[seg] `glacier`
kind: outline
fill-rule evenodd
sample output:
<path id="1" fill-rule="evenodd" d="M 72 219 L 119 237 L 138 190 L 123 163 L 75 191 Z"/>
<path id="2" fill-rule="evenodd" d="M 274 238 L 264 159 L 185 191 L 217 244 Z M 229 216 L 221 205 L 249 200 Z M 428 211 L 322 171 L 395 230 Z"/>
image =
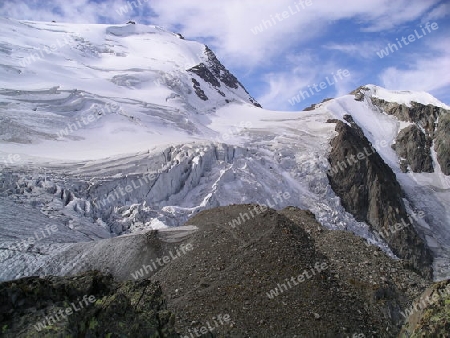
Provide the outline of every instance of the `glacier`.
<path id="1" fill-rule="evenodd" d="M 232 77 L 207 47 L 156 26 L 136 25 L 88 25 L 18 21 L 0 18 L 0 100 L 0 280 L 7 280 L 38 274 L 61 275 L 83 271 L 95 265 L 93 258 L 104 241 L 138 235 L 150 229 L 168 229 L 179 226 L 198 212 L 218 206 L 275 201 L 274 209 L 292 206 L 310 210 L 321 224 L 330 229 L 350 231 L 377 245 L 394 257 L 389 247 L 372 232 L 366 223 L 357 221 L 344 208 L 328 182 L 330 140 L 336 135 L 334 119 L 343 120 L 344 114 L 351 114 L 383 159 L 393 170 L 406 194 L 405 200 L 412 213 L 419 209 L 427 215 L 417 229 L 435 255 L 434 267 L 435 279 L 450 278 L 450 211 L 445 207 L 450 201 L 449 182 L 434 158 L 435 174 L 402 173 L 395 153 L 390 146 L 405 124 L 372 104 L 368 98 L 372 96 L 399 103 L 419 102 L 450 109 L 427 93 L 389 91 L 371 84 L 364 100 L 355 100 L 355 95 L 348 95 L 317 104 L 313 110 L 297 112 L 270 111 L 262 109 L 239 82 Z M 58 230 L 37 241 L 28 240 L 52 225 Z M 14 244 L 24 240 L 28 243 L 16 250 Z M 288 193 L 289 199 L 275 199 L 281 193 Z"/>

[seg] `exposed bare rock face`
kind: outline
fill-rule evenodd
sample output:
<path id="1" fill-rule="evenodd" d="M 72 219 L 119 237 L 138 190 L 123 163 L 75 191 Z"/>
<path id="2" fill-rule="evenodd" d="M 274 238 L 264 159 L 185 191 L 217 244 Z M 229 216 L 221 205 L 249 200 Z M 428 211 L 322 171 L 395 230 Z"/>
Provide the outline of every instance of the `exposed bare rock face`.
<path id="1" fill-rule="evenodd" d="M 410 122 L 414 125 L 408 127 L 400 132 L 395 143 L 399 144 L 394 148 L 400 158 L 404 158 L 404 163 L 401 162 L 401 167 L 404 172 L 407 172 L 408 165 L 412 172 L 434 172 L 432 166 L 431 149 L 434 140 L 434 149 L 437 154 L 437 159 L 444 174 L 450 175 L 450 157 L 449 152 L 450 124 L 450 112 L 444 108 L 412 102 L 410 108 L 404 104 L 392 102 L 388 102 L 382 99 L 374 97 L 370 97 L 373 104 L 383 110 L 385 113 L 396 116 L 401 121 Z"/>
<path id="2" fill-rule="evenodd" d="M 412 172 L 420 173 L 421 172 L 434 172 L 430 148 L 431 146 L 431 138 L 428 137 L 414 124 L 401 130 L 397 136 L 396 143 L 392 146 L 393 148 L 401 159 L 401 168 L 403 172 L 407 172 L 409 167 Z"/>
<path id="3" fill-rule="evenodd" d="M 432 256 L 429 250 L 414 228 L 413 221 L 409 219 L 402 199 L 403 193 L 394 173 L 379 155 L 350 116 L 343 117 L 352 125 L 350 126 L 340 121 L 335 121 L 338 134 L 331 142 L 332 148 L 329 157 L 329 161 L 332 168 L 343 168 L 335 172 L 329 172 L 328 176 L 332 189 L 340 198 L 345 209 L 354 215 L 357 220 L 366 222 L 377 232 L 383 234 L 384 239 L 397 256 L 408 261 L 413 269 L 420 272 L 424 276 L 431 278 L 432 274 Z M 353 165 L 348 164 L 348 158 L 357 158 L 359 154 L 365 154 L 364 158 L 354 161 Z"/>
<path id="4" fill-rule="evenodd" d="M 349 232 L 327 230 L 318 223 L 311 212 L 289 207 L 280 211 L 270 210 L 262 211 L 255 205 L 235 205 L 203 211 L 186 223 L 199 228 L 188 241 L 194 249 L 168 265 L 153 275 L 152 279 L 160 282 L 167 297 L 168 310 L 177 314 L 176 327 L 181 334 L 187 336 L 206 324 L 211 317 L 228 314 L 232 322 L 216 328 L 213 332 L 219 337 L 350 337 L 354 334 L 363 334 L 367 337 L 395 337 L 399 331 L 402 323 L 400 312 L 429 284 L 422 277 L 406 268 L 407 262 L 391 259 L 378 248 L 367 244 L 364 240 Z M 305 271 L 310 275 L 303 282 L 292 281 L 292 277 L 302 275 Z M 233 228 L 227 223 L 244 216 L 245 221 Z M 317 266 L 327 267 L 320 271 L 310 272 Z"/>
<path id="5" fill-rule="evenodd" d="M 89 272 L 69 277 L 28 277 L 0 284 L 0 326 L 4 337 L 52 337 L 56 336 L 73 337 L 258 337 L 345 337 L 351 336 L 378 337 L 397 337 L 403 323 L 402 314 L 430 283 L 408 268 L 408 262 L 390 258 L 381 249 L 346 231 L 327 230 L 318 223 L 311 212 L 292 207 L 278 211 L 248 204 L 222 207 L 200 212 L 177 231 L 152 231 L 141 236 L 152 237 L 143 243 L 140 236 L 127 236 L 128 245 L 117 245 L 117 241 L 110 238 L 111 246 L 97 253 L 98 258 L 113 253 L 125 258 L 117 264 L 131 271 L 134 261 L 150 265 L 160 257 L 163 262 L 156 271 L 131 280 L 117 281 L 107 273 Z M 85 296 L 94 296 L 95 300 L 79 310 L 38 332 L 34 325 L 48 316 L 70 307 L 72 302 L 76 303 Z M 188 250 L 176 258 L 165 260 L 174 249 L 169 243 L 175 239 Z M 180 238 L 178 232 L 186 228 L 192 229 L 194 225 L 197 231 L 188 231 Z M 228 223 L 238 218 L 242 221 L 233 227 Z M 136 240 L 139 250 L 129 250 Z M 150 257 L 146 251 L 160 254 Z"/>
<path id="6" fill-rule="evenodd" d="M 43 279 L 36 277 L 29 277 L 0 284 L 0 312 L 1 336 L 6 338 L 35 337 L 168 337 L 172 338 L 178 337 L 174 328 L 174 316 L 166 310 L 165 302 L 159 285 L 148 280 L 133 282 L 118 283 L 110 276 L 93 271 L 81 275 L 70 277 L 48 277 Z"/>
<path id="7" fill-rule="evenodd" d="M 450 114 L 447 113 L 440 116 L 438 125 L 435 136 L 435 146 L 434 148 L 437 154 L 437 159 L 440 165 L 442 172 L 446 175 L 450 175 L 450 118 Z"/>
<path id="8" fill-rule="evenodd" d="M 219 88 L 224 85 L 232 89 L 243 89 L 249 96 L 249 100 L 257 107 L 262 107 L 255 99 L 250 96 L 248 92 L 235 76 L 226 69 L 211 50 L 206 45 L 205 53 L 208 59 L 206 63 L 201 63 L 187 70 L 198 76 L 215 88 L 220 95 L 225 96 L 225 94 Z M 203 100 L 208 100 L 208 99 L 204 92 L 200 87 L 199 83 L 192 79 L 196 93 Z"/>
<path id="9" fill-rule="evenodd" d="M 446 280 L 434 284 L 425 290 L 404 313 L 408 317 L 402 329 L 399 337 L 447 337 L 450 331 L 450 280 Z"/>

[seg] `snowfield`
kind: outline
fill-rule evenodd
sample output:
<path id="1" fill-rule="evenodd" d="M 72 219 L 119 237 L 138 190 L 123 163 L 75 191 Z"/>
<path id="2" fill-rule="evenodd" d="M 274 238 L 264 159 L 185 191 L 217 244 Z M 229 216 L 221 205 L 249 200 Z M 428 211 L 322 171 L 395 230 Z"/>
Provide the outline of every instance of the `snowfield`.
<path id="1" fill-rule="evenodd" d="M 242 203 L 272 204 L 277 210 L 291 205 L 312 211 L 320 223 L 331 229 L 349 230 L 375 243 L 391 254 L 389 248 L 371 233 L 367 224 L 357 221 L 345 210 L 329 185 L 327 176 L 330 141 L 336 134 L 334 124 L 326 121 L 350 114 L 395 173 L 406 194 L 412 211 L 421 209 L 426 215 L 419 230 L 437 257 L 434 267 L 437 279 L 450 278 L 450 212 L 447 207 L 450 203 L 449 179 L 439 171 L 432 174 L 405 174 L 400 171 L 397 157 L 391 146 L 399 131 L 407 125 L 380 111 L 367 100 L 357 102 L 351 94 L 319 104 L 313 111 L 291 112 L 269 111 L 253 106 L 251 98 L 241 85 L 234 89 L 221 81 L 220 89 L 188 69 L 209 62 L 203 45 L 182 39 L 178 35 L 154 26 L 132 25 L 78 25 L 21 21 L 0 19 L 0 163 L 2 167 L 0 179 L 0 279 L 4 280 L 37 274 L 63 274 L 82 270 L 77 264 L 87 252 L 94 252 L 98 240 L 140 233 L 144 230 L 179 226 L 199 211 L 219 206 Z M 426 93 L 394 92 L 375 86 L 369 86 L 373 96 L 406 104 L 413 101 L 450 108 Z M 53 224 L 57 230 L 34 242 L 28 240 Z M 200 99 L 194 87 L 196 81 L 208 100 Z M 277 199 L 280 193 L 288 193 L 289 199 Z M 18 248 L 16 244 L 25 239 L 26 243 Z M 67 252 L 70 259 L 60 260 Z"/>

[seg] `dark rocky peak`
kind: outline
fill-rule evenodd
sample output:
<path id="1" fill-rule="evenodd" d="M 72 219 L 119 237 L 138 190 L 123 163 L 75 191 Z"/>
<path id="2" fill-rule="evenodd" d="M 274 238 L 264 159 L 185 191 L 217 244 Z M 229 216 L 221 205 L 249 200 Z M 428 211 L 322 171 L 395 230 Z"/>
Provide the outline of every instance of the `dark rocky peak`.
<path id="1" fill-rule="evenodd" d="M 450 112 L 449 110 L 430 104 L 424 105 L 424 104 L 412 101 L 409 107 L 402 103 L 392 102 L 370 95 L 370 88 L 362 86 L 349 93 L 355 95 L 355 100 L 361 101 L 367 98 L 375 106 L 387 114 L 396 116 L 398 120 L 417 124 L 421 128 L 432 138 L 437 127 L 439 117 Z"/>
<path id="2" fill-rule="evenodd" d="M 243 87 L 234 75 L 229 72 L 221 63 L 214 54 L 207 45 L 205 48 L 205 53 L 208 58 L 207 62 L 209 67 L 214 75 L 216 77 L 227 86 L 231 88 L 237 89 L 239 86 Z"/>
<path id="3" fill-rule="evenodd" d="M 403 319 L 402 312 L 430 285 L 428 281 L 406 268 L 403 261 L 391 259 L 378 248 L 347 231 L 331 231 L 322 227 L 311 212 L 292 207 L 277 211 L 256 205 L 233 205 L 200 212 L 187 223 L 196 225 L 197 229 L 184 237 L 185 244 L 191 243 L 191 250 L 172 258 L 173 248 L 159 246 L 174 238 L 172 232 L 153 231 L 144 235 L 149 239 L 142 243 L 142 236 L 127 236 L 128 246 L 110 245 L 108 250 L 114 250 L 117 257 L 127 257 L 128 265 L 135 265 L 136 261 L 149 267 L 156 257 L 172 257 L 152 275 L 135 280 L 116 280 L 110 275 L 93 271 L 69 277 L 31 277 L 0 283 L 0 326 L 4 337 L 201 337 L 228 337 L 381 337 L 395 337 L 400 330 Z M 232 220 L 246 217 L 244 221 L 232 227 L 228 223 Z M 144 261 L 145 249 L 158 254 Z M 72 314 L 62 316 L 67 310 Z"/>
<path id="4" fill-rule="evenodd" d="M 382 99 L 374 97 L 370 97 L 371 102 L 387 114 L 396 116 L 401 121 L 414 123 L 423 129 L 425 133 L 432 138 L 436 129 L 439 116 L 450 112 L 441 107 L 437 107 L 430 104 L 426 105 L 416 102 L 411 102 L 411 106 L 409 107 L 404 104 L 400 104 L 395 102 L 388 102 Z"/>
<path id="5" fill-rule="evenodd" d="M 450 114 L 448 113 L 440 115 L 439 120 L 438 126 L 436 130 L 435 137 L 435 144 L 434 149 L 437 154 L 437 159 L 440 165 L 442 172 L 446 175 L 450 175 Z"/>
<path id="6" fill-rule="evenodd" d="M 204 63 L 200 63 L 200 64 L 193 67 L 189 69 L 189 71 L 194 73 L 200 77 L 206 82 L 211 84 L 212 86 L 217 87 L 221 87 L 221 83 L 218 79 Z M 231 87 L 234 88 L 236 87 Z"/>
<path id="7" fill-rule="evenodd" d="M 205 46 L 205 55 L 207 56 L 207 60 L 205 63 L 201 63 L 189 69 L 188 68 L 188 72 L 194 73 L 206 82 L 212 85 L 217 90 L 220 95 L 224 96 L 224 93 L 218 89 L 223 85 L 232 89 L 237 89 L 242 88 L 248 96 L 249 101 L 254 105 L 258 107 L 262 107 L 254 98 L 250 96 L 248 92 L 245 88 L 232 73 L 229 72 L 217 58 L 214 53 L 210 50 L 208 46 Z M 199 93 L 201 89 L 200 90 L 200 86 L 198 90 L 196 87 L 196 92 Z M 203 100 L 205 99 L 201 97 Z"/>
<path id="8" fill-rule="evenodd" d="M 397 256 L 406 260 L 414 270 L 419 271 L 425 276 L 430 278 L 432 273 L 431 267 L 432 261 L 432 256 L 428 248 L 415 230 L 414 221 L 409 218 L 403 200 L 404 194 L 393 171 L 383 160 L 364 135 L 360 127 L 354 122 L 352 117 L 347 115 L 344 118 L 350 125 L 340 121 L 335 121 L 338 134 L 331 142 L 332 149 L 329 155 L 331 169 L 328 174 L 329 181 L 333 190 L 341 199 L 341 203 L 348 212 L 354 215 L 357 220 L 365 222 L 370 225 L 374 232 L 385 241 Z"/>
<path id="9" fill-rule="evenodd" d="M 413 124 L 400 131 L 396 139 L 396 143 L 392 147 L 396 152 L 400 160 L 400 167 L 403 172 L 408 172 L 408 166 L 410 170 L 415 173 L 426 172 L 430 173 L 434 171 L 431 154 L 431 149 L 430 149 L 432 142 L 431 138 L 426 136 L 426 134 L 415 124 Z"/>
<path id="10" fill-rule="evenodd" d="M 368 94 L 370 89 L 366 87 L 362 86 L 350 93 L 355 95 L 355 100 L 361 101 L 367 99 L 382 112 L 394 116 L 400 121 L 414 123 L 400 131 L 396 139 L 396 144 L 392 146 L 399 158 L 401 170 L 405 172 L 411 171 L 416 173 L 425 172 L 434 172 L 433 163 L 431 152 L 433 141 L 435 142 L 434 150 L 436 151 L 438 161 L 444 174 L 450 175 L 450 148 L 449 144 L 450 132 L 450 111 L 443 108 L 429 104 L 425 105 L 417 102 L 411 102 L 410 106 L 400 103 L 387 101 Z"/>

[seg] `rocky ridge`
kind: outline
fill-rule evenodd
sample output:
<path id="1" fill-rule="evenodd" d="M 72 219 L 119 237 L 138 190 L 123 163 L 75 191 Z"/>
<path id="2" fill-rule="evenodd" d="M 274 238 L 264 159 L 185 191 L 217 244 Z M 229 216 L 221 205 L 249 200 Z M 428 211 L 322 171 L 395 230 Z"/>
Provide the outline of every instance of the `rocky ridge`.
<path id="1" fill-rule="evenodd" d="M 94 271 L 71 277 L 49 277 L 43 278 L 29 277 L 0 284 L 0 318 L 1 328 L 0 335 L 5 338 L 28 337 L 167 337 L 178 337 L 174 328 L 174 316 L 166 310 L 165 301 L 159 285 L 148 280 L 144 280 L 137 282 L 127 281 L 119 284 L 110 276 Z"/>
<path id="2" fill-rule="evenodd" d="M 205 46 L 205 54 L 208 60 L 204 63 L 201 63 L 187 70 L 190 73 L 197 75 L 207 83 L 214 87 L 219 94 L 225 97 L 225 95 L 219 88 L 221 87 L 221 83 L 229 88 L 234 89 L 242 88 L 248 96 L 248 98 L 253 105 L 257 107 L 262 107 L 254 98 L 250 96 L 248 92 L 245 88 L 233 74 L 228 71 L 216 57 L 212 50 Z M 197 95 L 204 101 L 209 99 L 201 88 L 200 84 L 196 79 L 192 78 L 192 81 Z"/>
<path id="3" fill-rule="evenodd" d="M 195 226 L 198 230 L 181 237 L 176 245 L 191 246 L 192 250 L 171 260 L 151 275 L 118 283 L 107 273 L 90 272 L 70 277 L 29 277 L 0 284 L 0 296 L 7 301 L 0 307 L 0 324 L 6 337 L 37 336 L 34 325 L 53 313 L 70 306 L 70 302 L 92 294 L 97 301 L 45 329 L 49 337 L 62 334 L 66 337 L 75 337 L 84 334 L 94 337 L 159 337 L 194 336 L 203 330 L 202 337 L 350 337 L 355 334 L 367 337 L 397 337 L 403 323 L 402 314 L 430 283 L 409 269 L 408 262 L 391 258 L 378 248 L 349 232 L 327 230 L 318 223 L 311 212 L 292 207 L 277 211 L 254 205 L 235 205 L 203 211 L 187 222 L 187 226 Z M 142 255 L 144 248 L 163 257 L 173 246 L 167 246 L 168 236 L 159 231 L 152 231 L 145 235 L 150 240 L 137 244 L 140 249 L 131 253 L 122 265 L 132 264 L 136 260 L 149 265 L 155 256 Z M 245 214 L 245 221 L 233 228 L 227 222 Z M 129 249 L 139 237 L 129 236 Z M 115 246 L 118 251 L 126 249 L 122 246 Z"/>
<path id="4" fill-rule="evenodd" d="M 408 105 L 391 102 L 372 96 L 368 96 L 373 105 L 386 114 L 395 116 L 400 121 L 412 123 L 400 131 L 393 147 L 400 159 L 401 167 L 404 172 L 410 171 L 415 172 L 434 172 L 432 164 L 431 149 L 435 150 L 442 172 L 446 175 L 450 175 L 449 141 L 450 129 L 449 125 L 450 117 L 450 111 L 430 104 L 426 105 L 416 102 L 412 102 Z M 358 100 L 362 100 L 368 88 L 364 87 L 360 87 L 352 92 Z"/>
<path id="5" fill-rule="evenodd" d="M 419 298 L 415 300 L 411 306 L 405 311 L 408 315 L 407 320 L 400 333 L 400 337 L 404 338 L 409 337 L 413 338 L 420 337 L 446 337 L 450 331 L 450 280 L 445 280 L 434 284 L 427 288 Z"/>
<path id="6" fill-rule="evenodd" d="M 346 210 L 354 215 L 357 220 L 367 222 L 386 241 L 397 256 L 408 261 L 412 267 L 428 278 L 432 276 L 431 266 L 432 256 L 429 250 L 414 228 L 414 222 L 408 215 L 402 198 L 404 194 L 391 168 L 386 164 L 367 139 L 362 131 L 354 122 L 350 114 L 344 117 L 348 124 L 341 121 L 334 120 L 338 134 L 331 142 L 332 149 L 329 155 L 330 168 L 339 168 L 343 170 L 329 171 L 328 176 L 332 189 L 341 199 L 342 203 Z M 359 159 L 350 166 L 348 161 L 351 157 Z"/>
<path id="7" fill-rule="evenodd" d="M 177 314 L 176 328 L 186 335 L 205 324 L 206 318 L 221 313 L 230 315 L 231 324 L 217 328 L 217 337 L 295 337 L 346 337 L 361 332 L 367 337 L 393 337 L 399 332 L 402 322 L 400 311 L 410 303 L 429 283 L 408 268 L 408 262 L 392 260 L 378 248 L 371 245 L 349 232 L 327 230 L 316 222 L 312 213 L 289 207 L 278 212 L 270 209 L 259 213 L 256 205 L 235 205 L 203 211 L 186 223 L 200 228 L 188 240 L 194 249 L 187 255 L 175 260 L 152 276 L 152 280 L 160 281 L 167 296 L 168 309 Z M 228 225 L 228 221 L 248 213 L 249 219 L 234 228 Z M 310 276 L 296 286 L 292 281 L 292 277 L 302 275 L 306 270 Z M 320 271 L 315 267 L 323 262 L 327 268 Z M 316 269 L 313 276 L 310 269 Z"/>

